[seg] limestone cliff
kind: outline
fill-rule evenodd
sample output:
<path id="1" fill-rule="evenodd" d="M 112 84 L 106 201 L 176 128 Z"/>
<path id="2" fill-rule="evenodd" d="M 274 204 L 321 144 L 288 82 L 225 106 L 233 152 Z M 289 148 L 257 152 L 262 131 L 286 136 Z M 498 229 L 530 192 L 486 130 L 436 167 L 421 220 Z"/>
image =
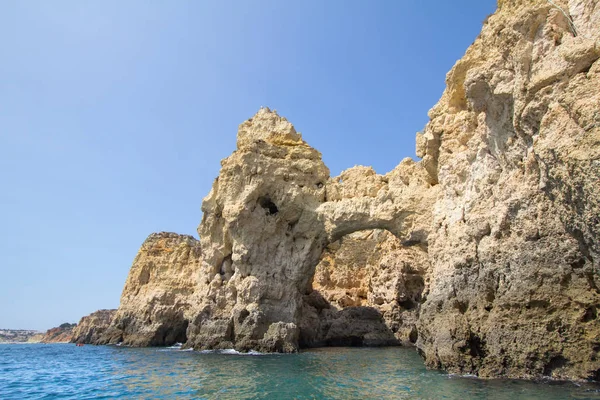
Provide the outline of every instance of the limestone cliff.
<path id="1" fill-rule="evenodd" d="M 166 345 L 178 342 L 185 342 L 188 317 L 186 314 L 190 311 L 190 301 L 197 285 L 201 253 L 198 240 L 190 236 L 162 232 L 152 234 L 145 240 L 134 260 L 123 290 L 119 307 L 110 325 L 94 343 L 99 344 L 112 344 L 121 343 L 134 346 L 149 346 Z"/>
<path id="2" fill-rule="evenodd" d="M 43 336 L 40 340 L 41 343 L 68 343 L 72 341 L 73 335 L 73 331 L 77 324 L 64 323 L 59 326 L 52 328 L 46 331 Z"/>
<path id="3" fill-rule="evenodd" d="M 202 207 L 204 216 L 198 231 L 201 238 L 203 257 L 200 286 L 197 292 L 200 307 L 188 330 L 188 344 L 197 348 L 235 347 L 240 350 L 255 349 L 266 351 L 296 351 L 300 342 L 307 345 L 320 343 L 324 336 L 315 327 L 323 313 L 321 305 L 313 301 L 311 282 L 324 247 L 350 233 L 364 229 L 383 228 L 392 232 L 407 243 L 418 244 L 425 241 L 425 228 L 429 223 L 435 190 L 425 191 L 434 182 L 426 169 L 408 159 L 386 176 L 377 175 L 371 169 L 358 167 L 346 172 L 343 177 L 331 179 L 319 153 L 303 141 L 301 136 L 287 120 L 264 107 L 251 119 L 239 126 L 236 152 L 222 162 L 222 169 Z M 377 332 L 375 342 L 386 339 Z M 379 317 L 377 311 L 368 318 Z"/>
<path id="4" fill-rule="evenodd" d="M 417 141 L 419 154 L 436 165 L 440 194 L 434 206 L 428 253 L 432 268 L 429 292 L 420 312 L 418 345 L 428 366 L 486 377 L 498 376 L 600 379 L 600 323 L 597 318 L 600 296 L 598 287 L 600 204 L 600 4 L 594 0 L 548 1 L 500 0 L 498 11 L 488 19 L 479 37 L 447 75 L 447 88 L 438 104 L 430 112 L 431 121 Z"/>
<path id="5" fill-rule="evenodd" d="M 415 342 L 428 366 L 486 377 L 548 377 L 600 380 L 599 263 L 600 243 L 600 6 L 597 0 L 500 0 L 498 11 L 487 19 L 479 37 L 447 75 L 447 87 L 438 104 L 429 111 L 430 121 L 416 140 L 419 162 L 405 159 L 390 173 L 381 176 L 368 167 L 354 167 L 331 179 L 318 151 L 309 146 L 287 120 L 265 107 L 239 127 L 235 153 L 222 161 L 220 173 L 202 204 L 203 218 L 198 230 L 201 239 L 165 233 L 150 235 L 135 259 L 114 320 L 98 342 L 153 346 L 181 341 L 196 349 L 219 348 L 291 352 L 302 346 L 349 344 L 374 345 Z"/>
<path id="6" fill-rule="evenodd" d="M 110 325 L 116 313 L 116 310 L 99 310 L 89 315 L 82 317 L 78 324 L 73 330 L 71 342 L 76 343 L 95 343 L 99 341 L 101 336 Z"/>
<path id="7" fill-rule="evenodd" d="M 429 267 L 426 249 L 423 245 L 406 246 L 397 238 L 385 230 L 368 230 L 350 234 L 327 246 L 316 269 L 312 287 L 314 292 L 305 298 L 308 303 L 316 305 L 319 314 L 311 320 L 312 326 L 306 326 L 304 330 L 313 330 L 317 332 L 313 345 L 374 345 L 413 344 L 417 338 L 416 324 L 421 296 L 425 286 Z"/>

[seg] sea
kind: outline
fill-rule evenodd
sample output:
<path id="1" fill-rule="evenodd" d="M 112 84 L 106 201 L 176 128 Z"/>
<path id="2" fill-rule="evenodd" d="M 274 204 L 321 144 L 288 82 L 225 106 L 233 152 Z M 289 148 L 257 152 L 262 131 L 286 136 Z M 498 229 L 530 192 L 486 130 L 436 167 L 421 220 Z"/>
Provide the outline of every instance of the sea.
<path id="1" fill-rule="evenodd" d="M 231 350 L 216 352 L 185 351 L 176 346 L 168 348 L 131 348 L 115 346 L 76 346 L 72 344 L 0 344 L 0 399 L 291 399 L 544 399 L 600 399 L 600 386 L 594 384 L 550 381 L 536 382 L 517 380 L 484 380 L 473 377 L 452 375 L 437 371 L 427 370 L 415 349 L 402 347 L 378 348 L 326 348 L 307 351 L 296 354 L 265 354 L 255 353 L 241 354 Z"/>

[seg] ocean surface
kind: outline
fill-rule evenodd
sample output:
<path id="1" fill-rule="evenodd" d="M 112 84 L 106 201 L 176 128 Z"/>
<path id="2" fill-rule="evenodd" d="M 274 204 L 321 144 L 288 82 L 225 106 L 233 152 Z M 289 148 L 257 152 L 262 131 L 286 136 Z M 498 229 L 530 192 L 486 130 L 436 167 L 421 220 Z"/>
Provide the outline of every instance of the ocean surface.
<path id="1" fill-rule="evenodd" d="M 176 348 L 148 348 L 142 349 L 111 346 L 91 346 L 77 347 L 71 344 L 0 344 L 0 399 L 117 399 L 121 398 L 162 399 L 178 398 L 187 399 L 379 399 L 600 399 L 600 385 L 550 382 L 537 383 L 514 380 L 483 380 L 449 375 L 438 371 L 427 371 L 414 348 L 327 348 L 286 355 L 237 354 L 233 351 L 214 353 L 183 351 Z"/>

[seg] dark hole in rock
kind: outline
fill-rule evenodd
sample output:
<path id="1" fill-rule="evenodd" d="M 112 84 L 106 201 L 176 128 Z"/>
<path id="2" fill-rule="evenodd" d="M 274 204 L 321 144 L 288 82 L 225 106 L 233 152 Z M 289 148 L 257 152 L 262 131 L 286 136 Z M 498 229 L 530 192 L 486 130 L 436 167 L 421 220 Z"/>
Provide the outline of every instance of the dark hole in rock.
<path id="1" fill-rule="evenodd" d="M 156 332 L 153 339 L 149 343 L 150 346 L 167 346 L 172 345 L 176 343 L 187 343 L 187 329 L 189 322 L 182 319 L 182 320 L 175 322 L 171 325 L 172 324 L 163 324 Z"/>
<path id="2" fill-rule="evenodd" d="M 549 302 L 545 300 L 530 300 L 525 306 L 526 309 L 537 308 L 546 308 L 549 306 Z"/>
<path id="3" fill-rule="evenodd" d="M 266 210 L 269 215 L 273 215 L 279 212 L 278 208 L 275 204 L 270 198 L 269 196 L 263 196 L 258 199 L 258 203 L 262 208 Z"/>
<path id="4" fill-rule="evenodd" d="M 416 327 L 413 326 L 409 335 L 409 341 L 412 343 L 416 343 L 418 338 L 418 332 L 416 328 Z"/>
<path id="5" fill-rule="evenodd" d="M 230 275 L 229 276 L 233 273 L 232 264 L 232 256 L 233 255 L 229 254 L 223 260 L 219 269 L 219 273 L 223 278 L 227 275 Z"/>
<path id="6" fill-rule="evenodd" d="M 326 345 L 333 347 L 359 347 L 363 346 L 363 338 L 358 336 L 348 336 L 344 337 L 337 337 L 331 338 L 326 340 Z"/>
<path id="7" fill-rule="evenodd" d="M 249 316 L 250 312 L 248 310 L 244 309 L 240 312 L 240 313 L 238 317 L 238 322 L 241 323 Z"/>
<path id="8" fill-rule="evenodd" d="M 588 322 L 593 320 L 597 318 L 597 311 L 596 307 L 592 306 L 586 309 L 584 314 L 582 318 L 582 322 Z"/>
<path id="9" fill-rule="evenodd" d="M 575 269 L 583 267 L 585 264 L 585 260 L 584 258 L 580 258 L 580 259 L 570 264 L 573 269 Z"/>
<path id="10" fill-rule="evenodd" d="M 480 357 L 482 358 L 486 356 L 485 345 L 486 345 L 485 341 L 475 334 L 471 332 L 470 337 L 468 343 L 471 357 Z"/>
<path id="11" fill-rule="evenodd" d="M 456 308 L 458 309 L 461 314 L 463 314 L 467 311 L 468 307 L 468 302 L 457 302 Z"/>
<path id="12" fill-rule="evenodd" d="M 589 380 L 597 382 L 600 381 L 600 369 L 593 371 L 589 376 L 588 378 Z"/>
<path id="13" fill-rule="evenodd" d="M 549 362 L 545 365 L 543 373 L 544 376 L 551 376 L 553 370 L 563 367 L 568 363 L 568 360 L 562 356 L 558 355 L 560 356 L 555 356 L 551 358 Z"/>
<path id="14" fill-rule="evenodd" d="M 402 245 L 406 247 L 411 247 L 420 244 L 420 241 L 415 239 L 408 239 L 410 240 L 405 240 L 401 242 Z"/>
<path id="15" fill-rule="evenodd" d="M 418 303 L 417 303 L 411 299 L 407 299 L 403 300 L 398 302 L 398 303 L 400 306 L 406 310 L 411 310 L 417 307 Z"/>

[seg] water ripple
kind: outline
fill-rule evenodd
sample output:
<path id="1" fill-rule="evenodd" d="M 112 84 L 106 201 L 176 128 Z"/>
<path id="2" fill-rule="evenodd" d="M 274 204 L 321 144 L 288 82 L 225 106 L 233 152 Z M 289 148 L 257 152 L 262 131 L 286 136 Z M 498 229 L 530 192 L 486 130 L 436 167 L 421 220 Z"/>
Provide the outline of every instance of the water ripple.
<path id="1" fill-rule="evenodd" d="M 518 398 L 552 400 L 569 398 L 584 399 L 600 399 L 599 386 L 590 384 L 556 383 L 537 383 L 515 380 L 482 380 L 448 375 L 437 371 L 427 371 L 415 351 L 407 348 L 334 348 L 314 350 L 292 355 L 262 354 L 242 355 L 231 352 L 183 352 L 179 348 L 141 349 L 111 346 L 40 345 L 1 345 L 0 350 L 0 399 L 83 399 L 94 398 L 263 399 L 312 399 L 316 398 L 339 399 L 359 398 L 364 399 L 513 399 Z"/>

